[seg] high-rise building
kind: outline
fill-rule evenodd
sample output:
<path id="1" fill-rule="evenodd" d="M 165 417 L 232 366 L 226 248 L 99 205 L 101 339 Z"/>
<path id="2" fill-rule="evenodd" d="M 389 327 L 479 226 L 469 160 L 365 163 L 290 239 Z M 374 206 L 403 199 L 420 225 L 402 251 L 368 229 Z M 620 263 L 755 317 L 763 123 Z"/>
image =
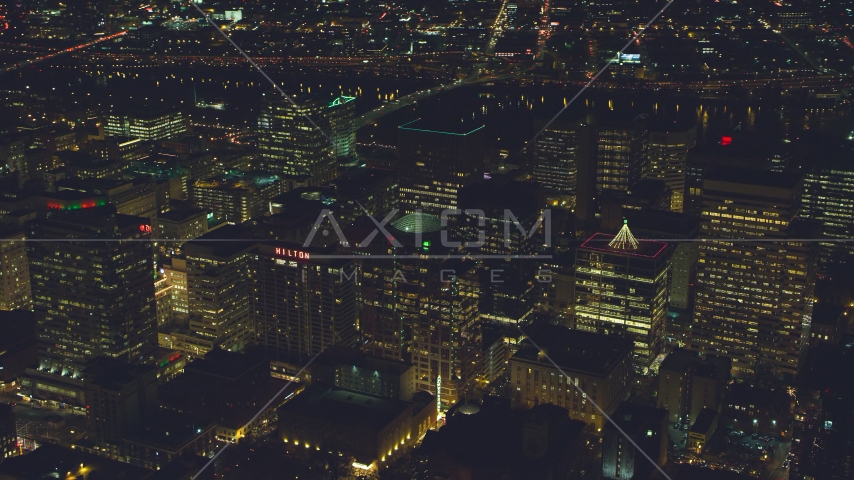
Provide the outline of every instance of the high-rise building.
<path id="1" fill-rule="evenodd" d="M 151 224 L 146 218 L 117 214 L 111 205 L 77 210 L 48 212 L 47 217 L 31 224 L 28 237 L 45 241 L 29 242 L 29 265 L 32 282 L 34 308 L 38 317 L 39 329 L 38 345 L 40 357 L 40 371 L 78 378 L 86 361 L 100 355 L 131 361 L 157 345 L 152 243 L 143 240 L 151 237 Z"/>
<path id="2" fill-rule="evenodd" d="M 641 210 L 623 209 L 624 218 L 631 224 L 634 232 L 643 238 L 652 239 L 673 239 L 674 248 L 670 261 L 671 265 L 669 287 L 669 307 L 676 310 L 685 311 L 689 310 L 692 305 L 697 262 L 699 255 L 699 242 L 695 241 L 699 235 L 700 225 L 699 218 L 678 213 L 659 210 Z"/>
<path id="3" fill-rule="evenodd" d="M 0 310 L 32 310 L 32 300 L 29 271 L 27 256 L 27 248 L 24 233 L 20 231 L 6 231 L 0 230 Z"/>
<path id="4" fill-rule="evenodd" d="M 461 239 L 470 242 L 464 249 L 465 253 L 475 256 L 484 255 L 480 260 L 480 278 L 479 311 L 482 319 L 514 324 L 523 322 L 534 309 L 534 294 L 536 282 L 537 264 L 533 256 L 536 251 L 545 241 L 543 233 L 535 227 L 540 220 L 548 225 L 552 218 L 544 218 L 542 193 L 536 186 L 530 183 L 511 181 L 506 178 L 479 181 L 459 190 L 458 205 L 467 213 L 460 217 L 457 224 Z M 475 247 L 481 240 L 483 245 Z M 515 220 L 520 226 L 513 225 Z"/>
<path id="5" fill-rule="evenodd" d="M 688 151 L 695 146 L 697 134 L 696 126 L 685 131 L 667 132 L 650 131 L 649 136 L 645 177 L 663 180 L 671 192 L 671 198 L 670 211 L 682 212 L 683 208 Z"/>
<path id="6" fill-rule="evenodd" d="M 484 167 L 484 126 L 449 122 L 444 125 L 419 119 L 402 125 L 398 128 L 398 170 L 400 177 L 400 197 L 401 207 L 407 214 L 419 209 L 438 216 L 444 210 L 457 208 L 457 191 L 464 186 L 482 178 Z"/>
<path id="7" fill-rule="evenodd" d="M 245 241 L 233 241 L 249 235 L 238 226 L 224 226 L 184 245 L 186 259 L 189 317 L 189 328 L 196 335 L 210 339 L 218 346 L 225 350 L 240 351 L 254 341 L 254 326 L 250 301 L 251 293 L 249 266 L 250 251 L 256 244 L 250 238 Z"/>
<path id="8" fill-rule="evenodd" d="M 251 254 L 251 273 L 253 284 L 253 307 L 258 346 L 272 359 L 304 363 L 326 347 L 333 345 L 355 345 L 356 333 L 356 285 L 352 260 L 322 258 L 334 251 L 303 248 L 299 245 L 264 242 Z"/>
<path id="9" fill-rule="evenodd" d="M 822 226 L 822 236 L 829 240 L 821 243 L 820 251 L 821 259 L 824 263 L 833 258 L 853 254 L 854 250 L 851 243 L 841 242 L 837 240 L 854 238 L 854 169 L 840 165 L 839 166 L 818 168 L 805 176 L 801 216 L 821 222 Z"/>
<path id="10" fill-rule="evenodd" d="M 610 422 L 605 424 L 602 437 L 602 473 L 601 478 L 609 480 L 626 480 L 634 478 L 650 478 L 657 469 L 663 467 L 667 461 L 668 434 L 667 425 L 667 411 L 639 404 L 625 402 L 611 415 L 615 425 Z"/>
<path id="11" fill-rule="evenodd" d="M 269 200 L 275 196 L 283 192 L 286 187 L 285 183 L 276 175 L 239 172 L 230 172 L 225 174 L 195 182 L 192 191 L 192 198 L 196 205 L 213 213 L 214 218 L 237 224 L 242 223 L 269 212 Z"/>
<path id="12" fill-rule="evenodd" d="M 646 158 L 647 142 L 648 138 L 647 131 L 642 122 L 635 122 L 628 125 L 620 126 L 602 125 L 597 127 L 597 153 L 596 186 L 597 192 L 609 191 L 614 192 L 628 192 L 641 179 Z"/>
<path id="13" fill-rule="evenodd" d="M 637 369 L 644 371 L 662 350 L 668 304 L 668 275 L 670 266 L 671 246 L 664 242 L 647 240 L 637 241 L 625 223 L 616 236 L 598 233 L 587 239 L 577 250 L 575 268 L 575 328 L 598 333 L 623 336 L 634 341 L 634 362 Z"/>
<path id="14" fill-rule="evenodd" d="M 712 354 L 732 358 L 733 373 L 742 376 L 772 376 L 791 381 L 796 376 L 808 343 L 814 291 L 814 272 L 817 259 L 817 243 L 803 240 L 818 237 L 818 227 L 813 221 L 797 220 L 802 182 L 797 175 L 725 169 L 707 175 L 703 183 L 703 208 L 701 237 L 709 240 L 701 243 L 697 282 L 692 348 L 702 354 Z"/>
<path id="15" fill-rule="evenodd" d="M 129 137 L 144 140 L 160 140 L 178 136 L 188 131 L 188 122 L 181 112 L 177 111 L 144 110 L 137 112 L 115 112 L 108 115 L 105 122 L 104 131 L 105 136 Z"/>
<path id="16" fill-rule="evenodd" d="M 355 97 L 341 95 L 328 103 L 327 108 L 329 130 L 328 134 L 332 145 L 332 156 L 335 161 L 343 163 L 352 163 L 356 157 L 356 133 L 354 121 L 355 103 Z"/>
<path id="17" fill-rule="evenodd" d="M 584 118 L 574 122 L 555 122 L 543 131 L 536 141 L 534 149 L 534 165 L 533 169 L 534 179 L 542 185 L 550 196 L 554 196 L 558 204 L 562 203 L 562 196 L 569 196 L 567 207 L 574 207 L 576 202 L 579 164 L 588 161 L 591 154 L 590 141 L 590 128 L 586 123 Z"/>
<path id="18" fill-rule="evenodd" d="M 361 298 L 360 326 L 365 344 L 372 354 L 414 363 L 416 370 L 416 390 L 426 390 L 439 396 L 438 402 L 445 409 L 455 403 L 480 373 L 480 327 L 478 305 L 480 283 L 476 262 L 447 257 L 453 252 L 452 248 L 442 246 L 440 239 L 441 222 L 438 218 L 422 213 L 414 213 L 398 218 L 388 231 L 400 242 L 400 247 L 375 241 L 370 252 L 386 258 L 367 258 L 362 262 L 360 274 Z"/>
<path id="19" fill-rule="evenodd" d="M 352 109 L 352 102 L 346 102 L 340 106 L 341 110 L 331 108 L 327 102 L 303 96 L 296 96 L 293 103 L 279 97 L 265 96 L 262 102 L 261 113 L 258 120 L 259 135 L 258 146 L 262 156 L 261 167 L 265 170 L 279 174 L 298 176 L 321 177 L 333 177 L 336 149 L 329 131 L 333 125 L 341 141 L 340 147 L 349 142 L 344 140 L 342 132 L 347 131 L 347 115 Z M 330 123 L 330 116 L 335 111 L 335 121 Z"/>

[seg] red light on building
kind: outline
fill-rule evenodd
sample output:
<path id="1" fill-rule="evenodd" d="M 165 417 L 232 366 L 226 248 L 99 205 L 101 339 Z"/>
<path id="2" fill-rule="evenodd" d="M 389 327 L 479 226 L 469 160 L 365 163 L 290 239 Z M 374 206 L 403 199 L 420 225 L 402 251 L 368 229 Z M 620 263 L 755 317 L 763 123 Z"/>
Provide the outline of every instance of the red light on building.
<path id="1" fill-rule="evenodd" d="M 730 136 L 722 136 L 721 141 L 721 145 L 726 146 L 726 145 L 730 145 L 732 141 L 732 137 Z"/>
<path id="2" fill-rule="evenodd" d="M 149 225 L 143 225 L 145 224 L 139 226 L 140 233 L 141 232 L 147 234 L 153 233 L 152 232 L 152 227 Z"/>
<path id="3" fill-rule="evenodd" d="M 307 260 L 310 258 L 309 252 L 277 247 L 275 250 L 275 255 L 292 258 Z"/>

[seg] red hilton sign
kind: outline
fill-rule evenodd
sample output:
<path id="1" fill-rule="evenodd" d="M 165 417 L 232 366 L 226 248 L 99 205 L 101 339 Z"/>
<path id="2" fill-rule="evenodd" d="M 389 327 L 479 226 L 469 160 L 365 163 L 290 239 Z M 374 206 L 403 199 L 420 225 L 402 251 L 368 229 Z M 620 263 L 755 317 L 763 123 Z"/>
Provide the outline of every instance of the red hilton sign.
<path id="1" fill-rule="evenodd" d="M 275 250 L 275 255 L 290 258 L 309 260 L 310 256 L 309 252 L 277 247 Z"/>

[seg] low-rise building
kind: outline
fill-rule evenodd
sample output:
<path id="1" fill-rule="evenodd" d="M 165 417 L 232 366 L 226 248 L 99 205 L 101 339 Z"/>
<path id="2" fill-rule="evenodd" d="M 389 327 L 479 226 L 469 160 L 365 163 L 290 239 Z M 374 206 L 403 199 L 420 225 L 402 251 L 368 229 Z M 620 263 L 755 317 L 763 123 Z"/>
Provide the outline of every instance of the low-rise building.
<path id="1" fill-rule="evenodd" d="M 551 403 L 568 409 L 570 418 L 586 422 L 600 432 L 606 422 L 602 413 L 594 406 L 594 402 L 608 415 L 612 413 L 619 403 L 627 397 L 632 377 L 632 341 L 624 338 L 573 330 L 561 326 L 542 325 L 527 327 L 525 331 L 531 338 L 522 341 L 516 353 L 511 357 L 509 366 L 514 405 L 530 408 L 540 404 Z M 543 350 L 536 348 L 535 343 Z M 561 368 L 556 368 L 552 362 Z"/>
<path id="2" fill-rule="evenodd" d="M 295 449 L 310 449 L 333 448 L 351 455 L 355 458 L 355 466 L 366 469 L 373 469 L 389 463 L 416 444 L 424 433 L 435 426 L 437 411 L 435 398 L 427 392 L 419 392 L 410 402 L 371 395 L 337 387 L 314 383 L 279 409 L 279 433 L 283 441 Z"/>

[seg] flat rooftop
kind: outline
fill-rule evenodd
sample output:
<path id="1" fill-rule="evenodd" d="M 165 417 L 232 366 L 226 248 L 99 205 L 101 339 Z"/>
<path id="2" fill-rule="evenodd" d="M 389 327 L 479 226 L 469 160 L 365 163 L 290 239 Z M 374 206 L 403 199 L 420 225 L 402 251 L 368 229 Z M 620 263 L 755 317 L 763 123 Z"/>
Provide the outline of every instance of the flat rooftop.
<path id="1" fill-rule="evenodd" d="M 516 360 L 539 363 L 552 366 L 548 359 L 540 355 L 540 351 L 533 345 L 532 341 L 544 350 L 552 360 L 564 370 L 603 376 L 615 367 L 622 359 L 630 357 L 634 342 L 624 338 L 571 329 L 561 326 L 544 324 L 527 327 L 525 332 L 531 337 L 521 342 L 517 351 L 512 358 Z"/>
<path id="2" fill-rule="evenodd" d="M 320 384 L 312 384 L 280 408 L 280 419 L 282 414 L 289 414 L 312 418 L 327 423 L 333 423 L 368 428 L 374 431 L 380 430 L 402 413 L 409 406 L 407 402 L 375 396 L 341 388 Z"/>
<path id="3" fill-rule="evenodd" d="M 411 131 L 459 136 L 467 136 L 485 128 L 485 125 L 472 122 L 460 122 L 449 120 L 442 121 L 434 119 L 423 119 L 419 118 L 399 126 L 399 130 Z"/>

